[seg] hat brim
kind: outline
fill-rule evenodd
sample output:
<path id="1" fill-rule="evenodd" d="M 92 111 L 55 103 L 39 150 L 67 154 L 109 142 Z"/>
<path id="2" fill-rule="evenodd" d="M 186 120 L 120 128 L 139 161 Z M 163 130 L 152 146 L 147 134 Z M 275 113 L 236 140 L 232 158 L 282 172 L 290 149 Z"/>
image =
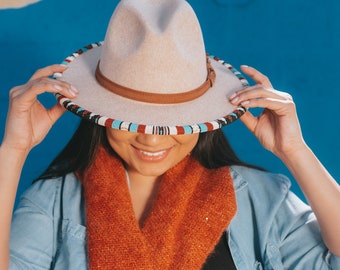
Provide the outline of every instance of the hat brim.
<path id="1" fill-rule="evenodd" d="M 95 70 L 101 54 L 101 49 L 102 41 L 83 47 L 64 60 L 63 64 L 68 65 L 68 69 L 61 74 L 59 73 L 54 74 L 54 78 L 66 81 L 73 85 L 79 92 L 76 98 L 71 100 L 59 94 L 56 95 L 58 101 L 63 107 L 81 117 L 100 125 L 116 129 L 149 134 L 168 135 L 189 134 L 210 131 L 220 128 L 225 125 L 232 123 L 245 113 L 246 109 L 242 106 L 238 107 L 231 104 L 228 98 L 236 91 L 248 86 L 246 79 L 234 68 L 230 65 L 214 56 L 210 55 L 211 64 L 216 74 L 215 83 L 207 92 L 197 99 L 187 102 L 175 104 L 155 104 L 136 101 L 119 96 L 107 90 L 98 83 L 95 78 Z"/>

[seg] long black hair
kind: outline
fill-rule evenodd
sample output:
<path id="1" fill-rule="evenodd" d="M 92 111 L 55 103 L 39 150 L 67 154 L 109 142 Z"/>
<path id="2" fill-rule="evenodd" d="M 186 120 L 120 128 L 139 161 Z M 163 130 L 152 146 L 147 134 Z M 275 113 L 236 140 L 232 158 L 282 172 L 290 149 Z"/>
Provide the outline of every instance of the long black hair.
<path id="1" fill-rule="evenodd" d="M 105 127 L 94 124 L 86 120 L 82 120 L 70 141 L 60 153 L 52 162 L 39 178 L 40 179 L 46 179 L 59 177 L 71 172 L 78 171 L 81 175 L 91 163 L 96 152 L 99 146 L 103 146 L 113 154 L 115 154 L 108 142 L 106 135 Z M 261 169 L 261 168 L 244 162 L 240 160 L 232 148 L 221 128 L 217 130 L 204 133 L 200 133 L 198 141 L 190 154 L 199 161 L 205 168 L 214 169 L 224 166 L 238 165 Z"/>

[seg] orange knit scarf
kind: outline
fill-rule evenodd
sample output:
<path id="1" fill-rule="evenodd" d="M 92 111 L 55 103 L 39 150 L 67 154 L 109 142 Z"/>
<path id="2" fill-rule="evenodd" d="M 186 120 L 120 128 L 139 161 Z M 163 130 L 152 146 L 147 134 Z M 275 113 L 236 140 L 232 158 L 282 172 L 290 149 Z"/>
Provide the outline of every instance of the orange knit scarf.
<path id="1" fill-rule="evenodd" d="M 156 270 L 176 269 L 196 270 L 201 268 L 209 254 L 214 248 L 224 231 L 228 226 L 236 211 L 236 200 L 231 176 L 227 167 L 211 170 L 205 168 L 197 161 L 190 157 L 186 158 L 163 175 L 157 195 L 145 220 L 142 227 L 140 227 L 134 213 L 133 207 L 128 188 L 124 166 L 120 160 L 101 148 L 96 155 L 93 163 L 84 174 L 82 178 L 85 193 L 89 264 L 90 269 L 135 269 Z"/>

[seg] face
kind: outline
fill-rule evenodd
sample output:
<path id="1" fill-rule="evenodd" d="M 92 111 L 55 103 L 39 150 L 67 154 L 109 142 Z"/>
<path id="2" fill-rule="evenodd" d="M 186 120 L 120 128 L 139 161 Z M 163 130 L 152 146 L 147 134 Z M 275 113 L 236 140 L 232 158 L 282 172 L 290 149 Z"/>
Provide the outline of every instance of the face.
<path id="1" fill-rule="evenodd" d="M 115 152 L 125 161 L 129 174 L 133 173 L 138 175 L 156 177 L 160 176 L 187 156 L 197 143 L 199 135 L 197 134 L 181 135 L 152 135 L 135 133 L 108 128 L 106 130 L 109 143 Z"/>

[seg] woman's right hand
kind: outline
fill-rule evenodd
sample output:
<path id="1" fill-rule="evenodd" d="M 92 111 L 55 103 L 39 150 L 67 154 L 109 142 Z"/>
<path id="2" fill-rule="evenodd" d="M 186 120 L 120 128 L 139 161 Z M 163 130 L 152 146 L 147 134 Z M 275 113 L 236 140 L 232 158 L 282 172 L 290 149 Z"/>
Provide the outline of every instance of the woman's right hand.
<path id="1" fill-rule="evenodd" d="M 78 92 L 76 89 L 69 84 L 65 82 L 49 78 L 53 73 L 66 71 L 67 67 L 63 65 L 53 65 L 37 70 L 28 82 L 23 85 L 15 87 L 10 91 L 10 101 L 4 137 L 2 145 L 8 148 L 18 150 L 27 153 L 44 139 L 52 126 L 65 111 L 58 103 L 51 108 L 47 109 L 38 101 L 37 96 L 45 92 L 55 93 L 59 93 L 69 98 L 74 98 Z"/>

